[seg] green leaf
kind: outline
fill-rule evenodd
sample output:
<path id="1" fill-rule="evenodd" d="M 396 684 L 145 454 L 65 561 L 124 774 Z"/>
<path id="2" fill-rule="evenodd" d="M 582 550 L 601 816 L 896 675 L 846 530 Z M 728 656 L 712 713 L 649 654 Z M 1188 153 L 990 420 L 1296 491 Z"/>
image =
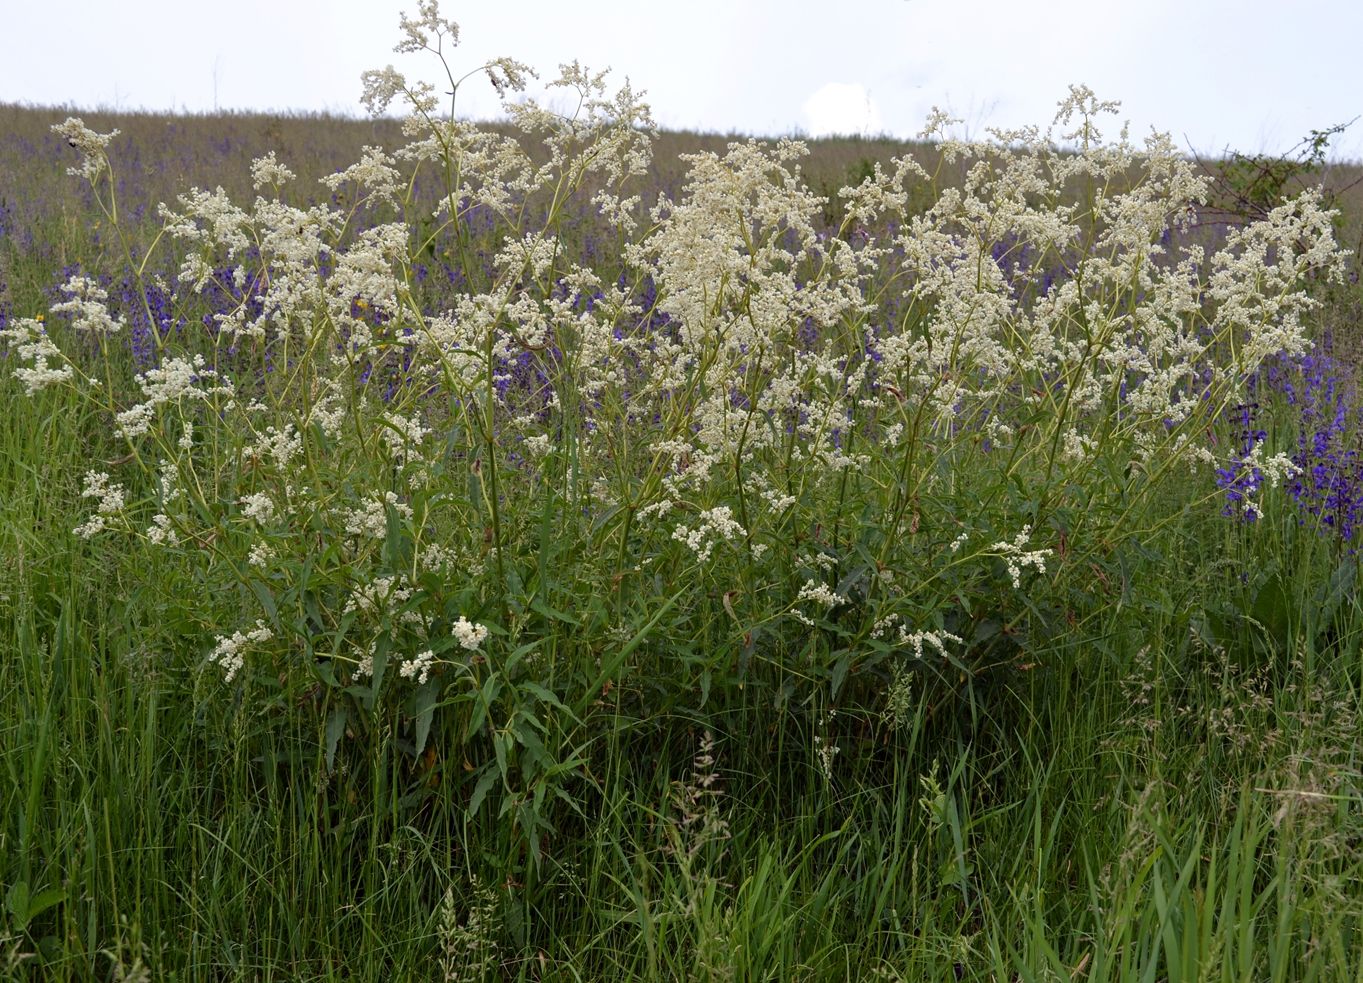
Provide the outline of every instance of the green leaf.
<path id="1" fill-rule="evenodd" d="M 30 899 L 28 905 L 28 917 L 30 921 L 49 909 L 65 900 L 65 892 L 57 887 L 50 887 L 41 891 Z"/>
<path id="2" fill-rule="evenodd" d="M 976 623 L 975 631 L 971 640 L 974 645 L 979 646 L 991 641 L 1001 633 L 1003 626 L 1002 622 L 996 618 L 986 617 Z"/>
<path id="3" fill-rule="evenodd" d="M 590 528 L 593 535 L 597 534 L 611 521 L 624 510 L 624 506 L 617 504 L 606 509 L 592 519 Z"/>
<path id="4" fill-rule="evenodd" d="M 6 906 L 15 922 L 15 927 L 21 931 L 25 930 L 31 921 L 48 909 L 65 900 L 65 891 L 51 886 L 32 895 L 27 881 L 17 881 L 10 888 L 6 895 Z"/>
<path id="5" fill-rule="evenodd" d="M 407 538 L 402 519 L 392 504 L 388 504 L 385 509 L 386 515 L 385 534 L 381 550 L 382 555 L 385 561 L 391 568 L 402 569 L 406 567 L 405 547 Z"/>
<path id="6" fill-rule="evenodd" d="M 559 709 L 567 710 L 555 693 L 538 683 L 528 680 L 520 684 L 520 688 L 531 693 L 541 702 L 549 704 Z"/>
<path id="7" fill-rule="evenodd" d="M 325 759 L 328 772 L 333 769 L 336 750 L 339 742 L 345 731 L 348 720 L 348 707 L 342 702 L 333 709 L 328 718 L 325 731 Z"/>
<path id="8" fill-rule="evenodd" d="M 1292 617 L 1291 602 L 1280 574 L 1275 573 L 1262 584 L 1257 593 L 1251 609 L 1250 616 L 1265 628 L 1270 637 L 1266 640 L 1284 649 L 1289 645 Z"/>
<path id="9" fill-rule="evenodd" d="M 834 665 L 831 674 L 831 698 L 836 700 L 850 667 L 851 653 L 844 653 Z"/>
<path id="10" fill-rule="evenodd" d="M 533 728 L 524 726 L 519 722 L 512 727 L 512 732 L 525 753 L 522 763 L 522 770 L 528 777 L 532 777 L 534 772 L 550 765 L 552 761 L 538 735 Z M 535 769 L 529 768 L 530 764 L 534 765 Z"/>
<path id="11" fill-rule="evenodd" d="M 513 736 L 507 733 L 500 732 L 493 735 L 493 744 L 499 772 L 505 782 L 509 776 L 508 756 L 509 746 L 516 740 Z"/>
<path id="12" fill-rule="evenodd" d="M 28 923 L 28 907 L 30 894 L 28 885 L 26 881 L 16 881 L 10 888 L 6 895 L 6 906 L 11 915 L 20 923 L 20 930 Z"/>
<path id="13" fill-rule="evenodd" d="M 329 687 L 334 688 L 340 688 L 340 683 L 335 674 L 334 666 L 330 660 L 325 661 L 317 661 L 313 663 L 314 670 L 318 678 Z"/>
<path id="14" fill-rule="evenodd" d="M 562 622 L 580 628 L 581 622 L 565 613 L 551 607 L 537 596 L 532 601 L 530 606 L 532 610 L 550 619 Z"/>
<path id="15" fill-rule="evenodd" d="M 522 827 L 526 834 L 533 865 L 537 870 L 542 862 L 541 835 L 538 827 L 543 823 L 538 814 L 534 812 L 529 804 L 524 804 L 518 812 Z"/>
<path id="16" fill-rule="evenodd" d="M 249 585 L 269 617 L 271 623 L 278 624 L 278 613 L 276 601 L 272 593 L 264 582 L 251 578 Z"/>
<path id="17" fill-rule="evenodd" d="M 474 702 L 474 707 L 465 734 L 465 739 L 471 738 L 481 726 L 500 692 L 500 682 L 497 676 L 493 675 L 488 677 Z"/>
<path id="18" fill-rule="evenodd" d="M 864 599 L 868 593 L 874 566 L 867 564 L 863 564 L 855 567 L 840 580 L 835 589 L 836 593 L 851 600 Z"/>
<path id="19" fill-rule="evenodd" d="M 439 680 L 430 679 L 418 688 L 412 699 L 412 710 L 415 721 L 415 753 L 419 755 L 424 751 L 428 739 L 439 694 Z"/>
<path id="20" fill-rule="evenodd" d="M 1345 600 L 1353 596 L 1358 578 L 1358 560 L 1354 557 L 1345 557 L 1340 562 L 1331 577 L 1316 615 L 1316 631 L 1327 632 L 1333 627 L 1338 611 Z"/>
<path id="21" fill-rule="evenodd" d="M 541 640 L 535 639 L 518 647 L 509 654 L 504 662 L 502 671 L 510 676 L 515 668 L 525 656 L 539 648 Z M 491 631 L 494 626 L 490 623 L 486 625 Z"/>
<path id="22" fill-rule="evenodd" d="M 480 776 L 469 801 L 468 811 L 470 815 L 476 815 L 482 803 L 492 786 L 498 779 L 498 772 L 493 768 L 487 765 Z"/>
<path id="23" fill-rule="evenodd" d="M 381 691 L 382 684 L 386 670 L 389 652 L 391 647 L 391 640 L 387 633 L 380 633 L 374 645 L 371 676 L 371 686 L 374 696 L 372 702 L 366 705 L 367 710 L 374 710 L 373 701 L 377 700 L 378 695 Z"/>

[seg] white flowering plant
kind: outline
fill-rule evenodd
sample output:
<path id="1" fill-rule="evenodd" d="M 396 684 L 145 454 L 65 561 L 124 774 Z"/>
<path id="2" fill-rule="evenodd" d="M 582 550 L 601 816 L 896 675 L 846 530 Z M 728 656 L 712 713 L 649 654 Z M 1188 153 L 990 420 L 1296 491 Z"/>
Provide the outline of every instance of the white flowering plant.
<path id="1" fill-rule="evenodd" d="M 1116 109 L 1078 86 L 1062 101 L 1052 129 L 997 132 L 989 143 L 956 142 L 938 115 L 925 133 L 961 179 L 950 187 L 908 155 L 843 189 L 842 225 L 822 228 L 827 202 L 801 179 L 801 142 L 732 142 L 725 154 L 693 154 L 684 194 L 645 201 L 654 124 L 639 94 L 573 63 L 554 82 L 579 108 L 566 116 L 533 99 L 512 100 L 532 74 L 501 58 L 477 68 L 505 97 L 511 129 L 483 129 L 442 111 L 433 89 L 390 68 L 365 74 L 365 102 L 375 113 L 405 103 L 407 146 L 366 149 L 359 163 L 323 181 L 334 200 L 302 207 L 288 198 L 293 172 L 272 154 L 255 162 L 253 203 L 197 188 L 162 209 L 158 247 L 171 251 L 184 310 L 198 311 L 208 292 L 236 298 L 199 333 L 155 333 L 155 359 L 128 383 L 118 317 L 96 280 L 71 278 L 55 311 L 72 319 L 68 332 L 20 319 L 4 333 L 13 373 L 31 395 L 57 385 L 77 390 L 127 447 L 122 473 L 90 472 L 85 495 L 98 501 L 76 532 L 113 551 L 132 539 L 184 566 L 204 586 L 202 664 L 234 686 L 322 692 L 327 764 L 354 738 L 400 732 L 413 761 L 434 744 L 469 767 L 469 809 L 496 797 L 537 855 L 555 803 L 590 785 L 590 748 L 601 717 L 773 695 L 877 703 L 906 672 L 948 690 L 1055 638 L 1083 611 L 1091 585 L 1131 540 L 1158 526 L 1170 495 L 1211 509 L 1217 492 L 1190 493 L 1187 474 L 1219 463 L 1216 422 L 1266 356 L 1306 350 L 1307 280 L 1340 270 L 1329 211 L 1308 191 L 1210 247 L 1185 228 L 1208 188 L 1164 135 L 1107 141 L 1098 129 Z M 71 119 L 57 127 L 83 155 L 82 175 L 112 222 L 118 221 L 107 139 Z M 435 52 L 459 92 L 445 54 L 458 29 L 426 3 L 398 50 Z M 439 252 L 459 274 L 453 297 L 436 307 L 422 281 L 423 259 Z M 582 227 L 611 229 L 609 257 Z M 414 190 L 423 181 L 441 188 L 435 205 Z M 145 280 L 152 252 L 128 265 Z"/>

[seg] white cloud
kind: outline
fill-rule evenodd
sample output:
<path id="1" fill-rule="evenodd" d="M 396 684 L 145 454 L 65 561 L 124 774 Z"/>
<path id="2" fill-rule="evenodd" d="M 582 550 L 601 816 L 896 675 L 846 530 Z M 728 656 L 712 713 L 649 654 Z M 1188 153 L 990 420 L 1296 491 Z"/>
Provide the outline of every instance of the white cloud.
<path id="1" fill-rule="evenodd" d="M 804 103 L 802 108 L 808 134 L 813 137 L 853 134 L 876 135 L 884 130 L 884 123 L 879 109 L 864 86 L 856 83 L 828 83 L 812 94 Z"/>

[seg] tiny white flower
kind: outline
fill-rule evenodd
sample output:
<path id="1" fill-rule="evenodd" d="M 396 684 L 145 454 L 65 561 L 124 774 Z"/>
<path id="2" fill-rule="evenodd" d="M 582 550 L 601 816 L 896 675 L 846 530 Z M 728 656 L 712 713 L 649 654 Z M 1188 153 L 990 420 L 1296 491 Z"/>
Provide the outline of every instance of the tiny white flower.
<path id="1" fill-rule="evenodd" d="M 270 496 L 264 492 L 260 492 L 241 497 L 238 501 L 243 507 L 242 514 L 248 518 L 261 525 L 268 523 L 276 513 L 276 507 Z"/>
<path id="2" fill-rule="evenodd" d="M 488 635 L 488 629 L 482 625 L 469 622 L 463 615 L 452 626 L 452 632 L 464 649 L 472 651 L 476 651 Z"/>
<path id="3" fill-rule="evenodd" d="M 1030 525 L 1024 525 L 1020 533 L 1012 543 L 1006 542 L 995 543 L 992 548 L 1004 559 L 1011 578 L 1013 587 L 1018 590 L 1021 585 L 1021 574 L 1023 569 L 1029 566 L 1034 568 L 1038 574 L 1045 574 L 1045 559 L 1054 553 L 1049 549 L 1027 551 L 1022 548 L 1027 544 L 1031 531 Z"/>
<path id="4" fill-rule="evenodd" d="M 430 670 L 435 661 L 434 651 L 427 650 L 418 654 L 412 659 L 401 664 L 399 673 L 402 678 L 414 679 L 417 683 L 422 684 L 427 682 Z"/>
<path id="5" fill-rule="evenodd" d="M 82 498 L 94 498 L 99 500 L 96 506 L 96 513 L 87 521 L 73 530 L 75 535 L 87 539 L 108 528 L 107 520 L 122 513 L 126 503 L 126 493 L 122 486 L 111 482 L 108 473 L 90 471 L 86 472 Z"/>
<path id="6" fill-rule="evenodd" d="M 158 514 L 153 517 L 153 524 L 146 532 L 148 540 L 153 544 L 174 546 L 179 544 L 180 540 L 177 533 L 171 526 L 171 521 L 166 514 Z"/>
<path id="7" fill-rule="evenodd" d="M 847 598 L 835 592 L 826 585 L 809 579 L 800 591 L 796 601 L 812 601 L 828 609 L 847 603 Z"/>
<path id="8" fill-rule="evenodd" d="M 708 560 L 716 546 L 721 542 L 732 541 L 746 535 L 745 530 L 733 517 L 731 508 L 727 506 L 720 506 L 700 513 L 699 522 L 695 528 L 681 525 L 674 530 L 672 538 L 686 544 L 701 562 Z"/>
<path id="9" fill-rule="evenodd" d="M 247 632 L 237 631 L 230 636 L 217 636 L 215 648 L 208 655 L 208 661 L 218 664 L 225 670 L 225 682 L 231 682 L 244 665 L 244 652 L 249 646 L 261 644 L 273 638 L 273 632 L 259 619 L 255 628 Z"/>

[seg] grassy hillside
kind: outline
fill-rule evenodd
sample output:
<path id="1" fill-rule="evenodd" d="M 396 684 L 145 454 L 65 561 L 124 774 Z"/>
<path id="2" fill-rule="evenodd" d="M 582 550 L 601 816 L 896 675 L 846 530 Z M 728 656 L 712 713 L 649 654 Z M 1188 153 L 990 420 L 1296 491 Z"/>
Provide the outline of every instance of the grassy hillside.
<path id="1" fill-rule="evenodd" d="M 645 157 L 628 113 L 543 129 L 511 149 L 517 129 L 426 128 L 439 148 L 418 159 L 361 156 L 408 143 L 395 121 L 87 114 L 57 134 L 64 112 L 0 105 L 0 774 L 0 974 L 28 980 L 1363 980 L 1363 606 L 1359 599 L 1359 265 L 1357 172 L 1218 161 L 1203 175 L 1171 149 L 1011 147 L 814 140 L 805 159 L 774 141 L 728 150 L 728 136 L 662 133 Z M 1342 210 L 1334 219 L 1295 194 L 1322 181 Z"/>

